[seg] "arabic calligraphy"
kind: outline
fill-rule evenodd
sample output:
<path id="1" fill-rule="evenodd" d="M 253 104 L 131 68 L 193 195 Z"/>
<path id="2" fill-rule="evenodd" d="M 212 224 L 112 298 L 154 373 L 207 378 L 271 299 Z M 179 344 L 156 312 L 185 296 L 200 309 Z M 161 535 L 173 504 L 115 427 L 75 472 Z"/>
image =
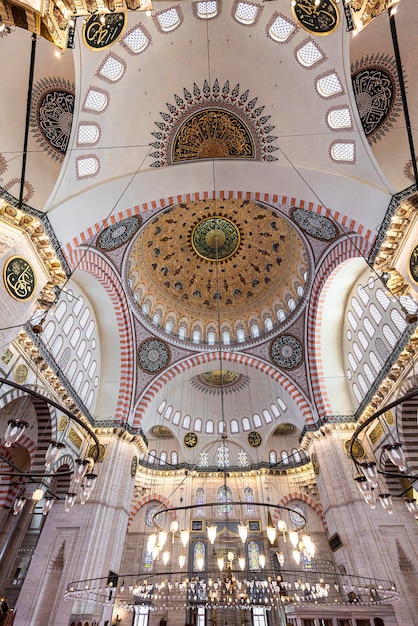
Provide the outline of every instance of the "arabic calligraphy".
<path id="1" fill-rule="evenodd" d="M 108 14 L 104 16 L 104 22 L 102 23 L 103 16 L 96 15 L 92 15 L 84 27 L 83 36 L 85 44 L 90 48 L 98 50 L 102 50 L 109 47 L 115 43 L 122 33 L 125 27 L 126 21 L 125 13 L 115 13 L 113 14 Z"/>
<path id="2" fill-rule="evenodd" d="M 10 258 L 6 263 L 4 270 L 4 282 L 7 290 L 12 297 L 18 300 L 27 300 L 33 295 L 36 284 L 35 274 L 33 269 L 27 260 L 21 257 L 14 256 Z"/>
<path id="3" fill-rule="evenodd" d="M 197 112 L 186 120 L 177 133 L 174 141 L 173 152 L 173 162 L 188 160 L 211 158 L 229 158 L 233 157 L 248 158 L 254 158 L 254 146 L 248 130 L 237 116 L 219 109 L 211 109 Z"/>
<path id="4" fill-rule="evenodd" d="M 184 442 L 185 446 L 191 448 L 196 446 L 198 441 L 198 438 L 196 434 L 192 432 L 188 432 L 184 437 Z"/>
<path id="5" fill-rule="evenodd" d="M 296 0 L 295 4 L 292 8 L 295 17 L 301 26 L 306 30 L 317 35 L 329 35 L 338 27 L 339 21 L 339 13 L 337 8 L 331 0 L 321 0 L 317 7 L 314 0 Z"/>

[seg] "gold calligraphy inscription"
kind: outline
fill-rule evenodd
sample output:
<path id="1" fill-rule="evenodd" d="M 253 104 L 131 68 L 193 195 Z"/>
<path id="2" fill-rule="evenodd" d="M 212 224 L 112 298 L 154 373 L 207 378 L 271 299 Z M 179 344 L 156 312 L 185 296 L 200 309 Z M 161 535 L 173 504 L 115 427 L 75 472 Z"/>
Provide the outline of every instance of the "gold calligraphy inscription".
<path id="1" fill-rule="evenodd" d="M 83 36 L 85 44 L 90 48 L 96 50 L 102 50 L 108 48 L 116 42 L 124 31 L 126 23 L 126 17 L 124 13 L 116 13 L 99 16 L 98 14 L 92 15 L 84 27 Z"/>
<path id="2" fill-rule="evenodd" d="M 68 438 L 79 450 L 82 444 L 82 439 L 78 433 L 72 428 L 71 427 L 68 434 Z"/>
<path id="3" fill-rule="evenodd" d="M 5 353 L 2 355 L 1 360 L 7 365 L 9 364 L 13 356 L 13 352 L 9 349 L 7 349 Z"/>
<path id="4" fill-rule="evenodd" d="M 32 296 L 35 290 L 36 282 L 35 274 L 33 269 L 27 260 L 22 257 L 14 256 L 7 261 L 4 268 L 4 280 L 5 286 L 9 294 L 16 300 L 27 300 Z"/>
<path id="5" fill-rule="evenodd" d="M 335 31 L 339 23 L 339 13 L 337 8 L 331 0 L 323 0 L 317 5 L 315 0 L 296 0 L 294 6 L 292 6 L 293 14 L 301 26 L 306 30 L 317 35 L 328 35 Z"/>
<path id="6" fill-rule="evenodd" d="M 196 113 L 187 119 L 177 132 L 174 140 L 172 156 L 173 162 L 211 158 L 254 158 L 255 154 L 253 142 L 249 131 L 241 120 L 236 116 L 224 110 L 218 109 L 206 109 Z"/>

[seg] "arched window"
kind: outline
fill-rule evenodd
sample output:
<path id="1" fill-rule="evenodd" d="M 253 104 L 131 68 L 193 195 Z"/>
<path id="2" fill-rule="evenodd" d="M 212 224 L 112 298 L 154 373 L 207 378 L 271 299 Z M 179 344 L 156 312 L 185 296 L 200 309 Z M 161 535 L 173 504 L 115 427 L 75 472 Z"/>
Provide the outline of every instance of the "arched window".
<path id="1" fill-rule="evenodd" d="M 358 334 L 358 338 L 364 350 L 366 350 L 369 344 L 369 343 L 363 332 L 364 331 L 359 330 Z"/>
<path id="2" fill-rule="evenodd" d="M 360 362 L 362 358 L 362 352 L 359 346 L 358 346 L 357 342 L 353 342 L 353 345 L 352 345 L 354 353 L 358 360 Z"/>
<path id="3" fill-rule="evenodd" d="M 60 351 L 62 347 L 63 343 L 63 339 L 61 335 L 58 335 L 55 340 L 52 346 L 51 351 L 52 355 L 56 358 Z"/>
<path id="4" fill-rule="evenodd" d="M 167 460 L 167 453 L 166 451 L 162 451 L 160 454 L 159 461 L 160 465 L 165 465 Z"/>
<path id="5" fill-rule="evenodd" d="M 397 341 L 397 339 L 391 328 L 387 324 L 383 324 L 383 333 L 391 348 L 395 348 Z"/>
<path id="6" fill-rule="evenodd" d="M 195 507 L 196 515 L 200 515 L 200 516 L 204 515 L 204 507 L 201 505 L 205 504 L 205 491 L 203 487 L 200 487 L 196 489 L 195 496 Z"/>
<path id="7" fill-rule="evenodd" d="M 358 301 L 354 296 L 351 301 L 351 304 L 353 309 L 359 318 L 361 319 L 363 315 L 363 309 L 361 305 L 360 305 Z"/>
<path id="8" fill-rule="evenodd" d="M 349 322 L 353 329 L 354 330 L 356 330 L 358 326 L 358 323 L 352 312 L 353 311 L 348 311 L 347 314 L 347 318 Z"/>
<path id="9" fill-rule="evenodd" d="M 124 44 L 135 54 L 138 54 L 146 49 L 149 43 L 149 39 L 148 38 L 140 27 L 136 27 L 127 34 L 123 39 Z"/>
<path id="10" fill-rule="evenodd" d="M 357 288 L 357 293 L 362 301 L 364 305 L 367 305 L 370 299 L 370 296 L 362 285 L 358 285 Z"/>
<path id="11" fill-rule="evenodd" d="M 364 323 L 364 327 L 370 338 L 371 338 L 374 336 L 375 332 L 375 328 L 369 319 L 370 318 L 365 317 L 364 320 L 363 325 Z"/>
<path id="12" fill-rule="evenodd" d="M 253 419 L 255 427 L 262 427 L 262 422 L 261 418 L 258 414 L 254 414 L 253 417 Z"/>
<path id="13" fill-rule="evenodd" d="M 269 463 L 272 464 L 272 465 L 277 463 L 277 456 L 275 451 L 273 450 L 269 452 Z"/>
<path id="14" fill-rule="evenodd" d="M 231 420 L 230 425 L 231 434 L 235 434 L 239 432 L 239 425 L 237 420 L 236 419 L 232 419 L 234 420 Z"/>
<path id="15" fill-rule="evenodd" d="M 171 416 L 173 409 L 173 408 L 170 404 L 166 409 L 164 416 L 165 419 L 169 420 Z"/>
<path id="16" fill-rule="evenodd" d="M 362 398 L 362 395 L 356 383 L 354 383 L 353 386 L 353 390 L 357 400 L 359 401 L 357 402 L 361 402 Z"/>
<path id="17" fill-rule="evenodd" d="M 176 465 L 178 464 L 178 455 L 176 451 L 172 451 L 171 454 L 171 464 L 175 466 Z"/>
<path id="18" fill-rule="evenodd" d="M 255 501 L 253 489 L 250 487 L 246 487 L 244 490 L 244 499 L 246 503 L 246 514 L 249 515 L 254 515 L 255 512 L 254 499 Z"/>
<path id="19" fill-rule="evenodd" d="M 194 543 L 193 550 L 193 571 L 199 571 L 204 570 L 205 566 L 205 546 L 203 542 L 199 541 Z"/>
<path id="20" fill-rule="evenodd" d="M 276 419 L 278 417 L 280 416 L 280 412 L 278 408 L 275 404 L 272 403 L 270 406 L 271 411 Z"/>
<path id="21" fill-rule="evenodd" d="M 260 551 L 259 544 L 253 540 L 248 543 L 248 569 L 251 571 L 256 571 L 260 569 L 259 558 Z"/>
<path id="22" fill-rule="evenodd" d="M 218 447 L 217 452 L 217 460 L 218 466 L 222 468 L 227 467 L 229 467 L 230 461 L 229 453 L 229 449 L 227 445 L 225 443 L 221 443 Z"/>
<path id="23" fill-rule="evenodd" d="M 316 64 L 320 61 L 324 59 L 324 56 L 318 47 L 313 41 L 309 40 L 304 44 L 297 50 L 296 56 L 298 60 L 302 65 L 306 67 L 310 67 Z"/>
<path id="24" fill-rule="evenodd" d="M 348 354 L 348 360 L 352 370 L 355 372 L 356 371 L 358 366 L 356 361 L 354 358 L 353 354 L 350 352 Z"/>
<path id="25" fill-rule="evenodd" d="M 287 465 L 289 462 L 288 454 L 287 451 L 283 450 L 281 453 L 281 459 L 282 463 Z"/>
<path id="26" fill-rule="evenodd" d="M 369 308 L 370 313 L 376 324 L 379 324 L 380 323 L 382 319 L 382 315 L 375 305 L 376 304 L 372 303 Z"/>
<path id="27" fill-rule="evenodd" d="M 45 327 L 42 334 L 42 338 L 44 343 L 47 344 L 54 333 L 55 329 L 55 324 L 53 321 L 49 321 Z"/>
<path id="28" fill-rule="evenodd" d="M 369 358 L 372 365 L 376 372 L 379 373 L 381 369 L 381 364 L 378 358 L 374 352 L 372 350 L 369 354 Z"/>
<path id="29" fill-rule="evenodd" d="M 243 417 L 242 419 L 242 423 L 243 429 L 244 431 L 248 431 L 251 429 L 251 425 L 248 417 Z"/>
<path id="30" fill-rule="evenodd" d="M 73 333 L 70 339 L 70 343 L 73 348 L 75 347 L 81 335 L 81 332 L 79 328 L 76 328 Z"/>
<path id="31" fill-rule="evenodd" d="M 230 502 L 232 502 L 232 492 L 229 486 L 221 485 L 218 489 L 217 494 L 218 512 L 218 516 L 224 516 L 222 515 L 232 514 L 233 508 Z"/>
<path id="32" fill-rule="evenodd" d="M 190 427 L 190 423 L 191 419 L 189 415 L 185 415 L 183 419 L 183 428 L 185 429 L 189 429 Z"/>
<path id="33" fill-rule="evenodd" d="M 330 72 L 325 75 L 321 76 L 316 83 L 319 94 L 325 98 L 341 94 L 343 93 L 343 89 L 340 81 L 338 77 L 335 72 Z"/>
<path id="34" fill-rule="evenodd" d="M 302 459 L 301 458 L 300 451 L 297 449 L 292 449 L 292 453 L 293 459 L 295 462 L 300 463 Z"/>
<path id="35" fill-rule="evenodd" d="M 283 17 L 278 16 L 271 25 L 269 31 L 271 38 L 280 43 L 284 43 L 290 36 L 295 29 L 295 26 Z"/>
<path id="36" fill-rule="evenodd" d="M 273 323 L 271 318 L 270 317 L 266 317 L 264 321 L 264 326 L 266 331 L 269 331 L 273 329 Z"/>
<path id="37" fill-rule="evenodd" d="M 179 410 L 176 410 L 173 416 L 172 420 L 173 424 L 177 426 L 180 423 L 181 413 Z M 167 419 L 168 419 L 165 415 L 164 417 Z"/>
<path id="38" fill-rule="evenodd" d="M 165 398 L 161 403 L 157 409 L 157 412 L 160 414 L 162 414 L 167 404 L 167 400 Z"/>
<path id="39" fill-rule="evenodd" d="M 384 310 L 388 310 L 387 309 L 390 303 L 390 300 L 381 288 L 376 289 L 376 297 L 378 301 Z"/>
<path id="40" fill-rule="evenodd" d="M 201 1 L 197 2 L 196 10 L 198 16 L 202 19 L 210 19 L 215 18 L 218 12 L 217 5 L 217 0 L 207 0 L 205 1 Z"/>
<path id="41" fill-rule="evenodd" d="M 367 393 L 368 389 L 368 385 L 367 385 L 363 375 L 360 373 L 358 376 L 358 382 L 359 382 L 361 387 L 364 394 L 364 395 Z"/>
<path id="42" fill-rule="evenodd" d="M 399 330 L 399 331 L 403 332 L 407 326 L 407 324 L 404 318 L 397 309 L 393 309 L 390 314 L 391 318 L 392 321 Z"/>
<path id="43" fill-rule="evenodd" d="M 195 431 L 200 433 L 202 430 L 202 419 L 200 418 L 196 418 L 194 424 L 194 429 Z"/>
<path id="44" fill-rule="evenodd" d="M 273 421 L 270 413 L 267 409 L 263 409 L 263 416 L 265 420 L 266 424 L 270 423 Z"/>
<path id="45" fill-rule="evenodd" d="M 213 420 L 207 420 L 206 424 L 206 428 L 205 429 L 207 434 L 213 434 L 214 432 L 214 424 Z"/>
<path id="46" fill-rule="evenodd" d="M 61 322 L 64 316 L 67 309 L 67 305 L 65 301 L 61 301 L 56 310 L 54 316 L 57 321 L 57 322 Z"/>
<path id="47" fill-rule="evenodd" d="M 369 383 L 373 383 L 375 379 L 375 376 L 372 371 L 370 367 L 366 362 L 364 365 L 364 371 L 369 381 Z"/>
<path id="48" fill-rule="evenodd" d="M 241 467 L 245 467 L 249 465 L 248 455 L 246 451 L 241 449 L 238 453 L 238 465 Z"/>
<path id="49" fill-rule="evenodd" d="M 177 28 L 181 23 L 181 19 L 178 10 L 174 7 L 166 10 L 162 12 L 157 15 L 157 19 L 161 28 L 162 32 L 169 32 Z"/>

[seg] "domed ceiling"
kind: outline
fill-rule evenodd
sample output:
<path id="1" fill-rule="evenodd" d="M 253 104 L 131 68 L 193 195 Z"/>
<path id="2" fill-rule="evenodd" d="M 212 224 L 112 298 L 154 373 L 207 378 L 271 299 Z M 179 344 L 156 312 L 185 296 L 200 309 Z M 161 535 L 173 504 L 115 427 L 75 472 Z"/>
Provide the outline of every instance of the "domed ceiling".
<path id="1" fill-rule="evenodd" d="M 131 249 L 128 265 L 128 279 L 138 315 L 148 317 L 156 327 L 178 335 L 186 341 L 219 341 L 218 334 L 219 322 L 223 333 L 227 332 L 231 343 L 259 336 L 271 329 L 278 316 L 282 323 L 295 309 L 303 295 L 308 275 L 308 256 L 304 243 L 292 223 L 268 206 L 250 201 L 218 199 L 177 204 L 151 220 L 138 235 Z"/>

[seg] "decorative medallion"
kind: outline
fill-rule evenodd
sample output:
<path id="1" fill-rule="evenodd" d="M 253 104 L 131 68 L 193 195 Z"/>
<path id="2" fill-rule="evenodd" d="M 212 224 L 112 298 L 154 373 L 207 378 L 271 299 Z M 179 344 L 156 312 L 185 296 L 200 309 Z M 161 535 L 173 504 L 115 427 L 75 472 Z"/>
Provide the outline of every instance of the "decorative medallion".
<path id="1" fill-rule="evenodd" d="M 311 455 L 311 460 L 315 476 L 319 476 L 320 472 L 320 467 L 317 455 L 314 451 Z"/>
<path id="2" fill-rule="evenodd" d="M 138 457 L 135 455 L 134 455 L 131 461 L 130 473 L 132 478 L 134 478 L 135 477 L 138 465 Z"/>
<path id="3" fill-rule="evenodd" d="M 67 150 L 71 132 L 73 118 L 75 85 L 63 79 L 51 78 L 44 78 L 35 85 L 33 91 L 31 116 L 30 121 L 31 129 L 37 144 L 55 160 L 62 162 Z"/>
<path id="4" fill-rule="evenodd" d="M 359 114 L 364 131 L 370 143 L 379 140 L 392 128 L 394 123 L 401 113 L 402 105 L 395 58 L 386 54 L 368 56 L 357 61 L 351 66 L 352 83 Z"/>
<path id="5" fill-rule="evenodd" d="M 13 352 L 8 348 L 2 355 L 1 359 L 5 365 L 8 365 L 10 362 L 13 356 Z"/>
<path id="6" fill-rule="evenodd" d="M 106 446 L 102 444 L 99 444 L 99 453 L 97 458 L 94 463 L 97 463 L 102 462 L 105 456 L 106 452 Z M 88 451 L 87 457 L 92 458 L 96 455 L 97 447 L 94 443 L 93 445 L 91 445 Z"/>
<path id="7" fill-rule="evenodd" d="M 256 448 L 260 446 L 262 442 L 262 438 L 259 432 L 255 431 L 251 431 L 248 435 L 248 441 L 251 447 Z"/>
<path id="8" fill-rule="evenodd" d="M 112 46 L 121 36 L 125 28 L 127 20 L 126 15 L 122 12 L 120 13 L 110 13 L 101 15 L 95 14 L 90 17 L 83 28 L 83 40 L 86 46 L 93 50 L 103 50 Z"/>
<path id="9" fill-rule="evenodd" d="M 297 223 L 299 227 L 309 235 L 322 240 L 329 241 L 334 239 L 338 233 L 337 228 L 331 220 L 318 214 L 308 210 L 300 208 L 296 208 L 291 212 L 292 219 Z"/>
<path id="10" fill-rule="evenodd" d="M 274 430 L 273 435 L 276 436 L 288 436 L 294 433 L 295 429 L 294 425 L 290 423 L 282 423 Z"/>
<path id="11" fill-rule="evenodd" d="M 99 236 L 97 240 L 97 247 L 104 251 L 111 251 L 120 247 L 129 241 L 138 230 L 140 227 L 142 222 L 142 218 L 138 216 L 132 216 L 114 224 L 113 224 L 104 230 Z"/>
<path id="12" fill-rule="evenodd" d="M 162 520 L 162 513 L 157 513 L 161 505 L 153 504 L 148 506 L 146 512 L 145 517 L 145 521 L 146 525 L 150 527 L 154 527 L 154 525 L 159 525 Z M 154 518 L 155 515 L 155 520 Z"/>
<path id="13" fill-rule="evenodd" d="M 410 255 L 409 260 L 409 267 L 408 267 L 410 275 L 413 281 L 417 284 L 418 284 L 418 244 L 416 244 L 413 249 Z"/>
<path id="14" fill-rule="evenodd" d="M 357 460 L 363 459 L 366 457 L 366 453 L 364 448 L 361 442 L 357 439 L 355 439 L 352 450 L 354 458 Z M 351 439 L 349 439 L 344 442 L 344 447 L 346 452 L 349 457 L 350 455 L 350 445 Z"/>
<path id="15" fill-rule="evenodd" d="M 339 11 L 332 0 L 322 0 L 318 2 L 315 0 L 297 0 L 291 3 L 293 14 L 300 25 L 305 30 L 316 35 L 328 35 L 334 32 L 338 26 L 339 22 Z"/>
<path id="16" fill-rule="evenodd" d="M 301 504 L 290 505 L 291 510 L 289 513 L 289 517 L 293 523 L 296 527 L 301 528 L 306 524 L 305 520 L 307 516 L 306 510 L 305 506 L 301 502 Z"/>
<path id="17" fill-rule="evenodd" d="M 298 339 L 291 335 L 283 335 L 272 341 L 270 348 L 271 358 L 278 367 L 289 370 L 298 367 L 302 361 L 303 357 L 303 350 L 302 345 Z"/>
<path id="18" fill-rule="evenodd" d="M 220 216 L 206 218 L 198 223 L 194 228 L 191 235 L 191 244 L 196 253 L 203 259 L 213 261 L 223 261 L 231 257 L 239 248 L 241 239 L 239 229 L 230 219 Z"/>
<path id="19" fill-rule="evenodd" d="M 383 415 L 386 422 L 388 426 L 393 426 L 395 423 L 395 418 L 394 414 L 392 410 L 387 410 Z"/>
<path id="20" fill-rule="evenodd" d="M 156 339 L 148 339 L 141 344 L 138 351 L 139 357 L 139 365 L 144 372 L 155 373 L 160 371 L 168 364 L 170 357 L 170 351 L 168 346 L 160 340 Z"/>
<path id="21" fill-rule="evenodd" d="M 211 158 L 254 158 L 254 148 L 251 136 L 247 128 L 239 118 L 228 111 L 213 108 L 200 111 L 191 115 L 180 127 L 174 139 L 172 151 L 172 162 Z"/>
<path id="22" fill-rule="evenodd" d="M 23 384 L 25 381 L 27 377 L 28 373 L 28 369 L 26 365 L 24 364 L 19 364 L 15 369 L 13 374 L 15 382 L 19 384 Z"/>
<path id="23" fill-rule="evenodd" d="M 19 256 L 16 256 L 9 258 L 4 267 L 4 281 L 6 289 L 8 292 L 14 299 L 22 301 L 27 300 L 32 297 L 36 287 L 36 279 L 34 271 L 32 267 L 27 260 Z"/>
<path id="24" fill-rule="evenodd" d="M 159 438 L 173 438 L 174 436 L 170 429 L 163 425 L 156 425 L 152 427 L 151 431 L 153 435 Z"/>
<path id="25" fill-rule="evenodd" d="M 184 442 L 185 446 L 189 448 L 193 448 L 197 445 L 198 441 L 198 439 L 197 435 L 193 432 L 188 432 L 184 437 Z"/>
<path id="26" fill-rule="evenodd" d="M 212 158 L 242 158 L 269 161 L 278 160 L 271 154 L 279 149 L 272 144 L 278 137 L 270 134 L 276 126 L 270 124 L 270 115 L 262 115 L 266 106 L 257 106 L 258 98 L 250 98 L 249 89 L 242 92 L 239 83 L 231 90 L 228 80 L 221 89 L 217 78 L 211 88 L 205 79 L 202 90 L 194 83 L 192 93 L 184 87 L 182 96 L 174 95 L 175 104 L 167 103 L 168 112 L 159 112 L 163 121 L 154 122 L 159 130 L 151 134 L 155 139 L 150 145 L 156 150 L 149 155 L 157 161 L 151 162 L 151 167 L 163 167 L 179 161 Z"/>

